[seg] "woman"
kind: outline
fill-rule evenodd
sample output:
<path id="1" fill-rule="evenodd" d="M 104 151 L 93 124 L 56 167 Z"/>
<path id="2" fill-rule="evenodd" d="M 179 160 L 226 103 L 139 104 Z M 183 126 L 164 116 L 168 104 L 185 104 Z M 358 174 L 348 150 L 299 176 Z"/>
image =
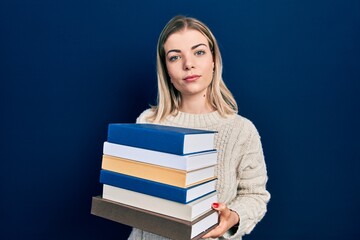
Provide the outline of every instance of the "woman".
<path id="1" fill-rule="evenodd" d="M 158 96 L 157 105 L 143 112 L 136 121 L 140 123 L 151 123 L 192 128 L 215 130 L 218 132 L 215 137 L 215 147 L 218 151 L 218 162 L 216 168 L 216 174 L 218 178 L 216 189 L 218 193 L 219 203 L 214 203 L 211 207 L 219 212 L 219 225 L 204 236 L 204 238 L 235 239 L 240 239 L 244 234 L 248 234 L 265 215 L 270 195 L 266 189 L 267 175 L 266 167 L 259 135 L 253 124 L 248 120 L 237 114 L 237 105 L 232 95 L 225 85 L 222 78 L 222 61 L 217 42 L 208 27 L 198 20 L 181 16 L 177 16 L 170 20 L 161 33 L 158 41 L 157 50 Z M 128 239 L 163 239 L 165 238 L 134 228 Z"/>

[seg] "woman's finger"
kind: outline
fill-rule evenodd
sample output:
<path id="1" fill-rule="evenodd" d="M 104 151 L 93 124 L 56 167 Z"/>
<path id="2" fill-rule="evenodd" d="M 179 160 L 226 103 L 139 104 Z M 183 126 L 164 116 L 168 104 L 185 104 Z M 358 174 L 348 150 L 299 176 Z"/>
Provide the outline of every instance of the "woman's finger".
<path id="1" fill-rule="evenodd" d="M 220 215 L 220 219 L 222 217 L 226 217 L 230 215 L 231 213 L 230 209 L 225 205 L 227 204 L 221 203 L 216 202 L 212 204 L 212 207 L 213 209 L 218 211 Z"/>

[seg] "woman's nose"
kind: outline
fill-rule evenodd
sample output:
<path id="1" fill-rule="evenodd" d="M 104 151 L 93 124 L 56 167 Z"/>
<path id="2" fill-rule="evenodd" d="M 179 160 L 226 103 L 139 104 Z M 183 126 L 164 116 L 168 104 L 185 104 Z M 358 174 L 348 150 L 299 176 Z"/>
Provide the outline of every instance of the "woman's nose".
<path id="1" fill-rule="evenodd" d="M 189 70 L 195 68 L 193 59 L 189 56 L 186 57 L 182 59 L 184 59 L 184 70 Z"/>

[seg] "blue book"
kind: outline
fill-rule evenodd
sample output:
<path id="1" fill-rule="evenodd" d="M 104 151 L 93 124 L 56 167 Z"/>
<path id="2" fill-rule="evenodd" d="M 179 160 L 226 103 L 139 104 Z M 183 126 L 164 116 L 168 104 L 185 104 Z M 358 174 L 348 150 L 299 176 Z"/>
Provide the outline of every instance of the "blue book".
<path id="1" fill-rule="evenodd" d="M 182 188 L 148 180 L 135 177 L 110 171 L 106 170 L 101 170 L 100 177 L 100 183 L 141 193 L 185 204 L 189 203 L 206 195 L 215 192 L 216 178 L 200 184 L 187 188 Z"/>
<path id="2" fill-rule="evenodd" d="M 212 150 L 214 149 L 214 141 L 215 131 L 185 128 L 152 124 L 129 124 L 114 123 L 109 124 L 107 141 L 111 143 L 120 144 L 140 148 L 163 152 L 182 155 Z"/>

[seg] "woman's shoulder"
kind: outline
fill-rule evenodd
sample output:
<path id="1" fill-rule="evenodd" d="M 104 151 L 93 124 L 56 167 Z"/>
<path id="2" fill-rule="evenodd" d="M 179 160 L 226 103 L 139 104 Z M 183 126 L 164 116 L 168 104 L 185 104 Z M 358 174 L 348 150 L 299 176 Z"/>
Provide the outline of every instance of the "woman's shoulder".
<path id="1" fill-rule="evenodd" d="M 239 114 L 237 114 L 234 118 L 234 124 L 239 127 L 240 126 L 241 126 L 242 132 L 246 132 L 254 134 L 258 134 L 258 131 L 255 125 L 251 120 L 246 117 L 243 116 Z"/>
<path id="2" fill-rule="evenodd" d="M 150 108 L 149 108 L 145 110 L 137 117 L 136 122 L 137 123 L 148 123 L 148 120 L 147 120 L 149 116 L 151 116 L 153 114 L 153 110 Z"/>

